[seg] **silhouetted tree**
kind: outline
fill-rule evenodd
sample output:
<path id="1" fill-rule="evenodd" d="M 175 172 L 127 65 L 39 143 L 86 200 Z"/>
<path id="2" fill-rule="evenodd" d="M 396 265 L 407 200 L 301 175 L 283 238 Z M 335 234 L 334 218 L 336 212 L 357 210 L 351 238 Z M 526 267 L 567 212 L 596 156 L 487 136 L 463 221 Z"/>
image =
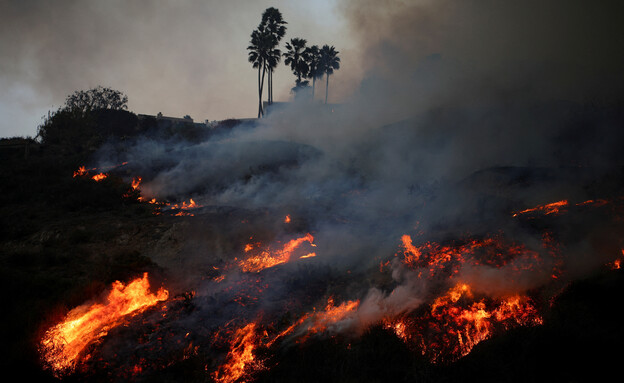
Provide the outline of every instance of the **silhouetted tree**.
<path id="1" fill-rule="evenodd" d="M 302 81 L 302 77 L 306 76 L 308 72 L 307 58 L 306 53 L 306 39 L 294 38 L 286 43 L 287 52 L 284 53 L 285 60 L 285 64 L 289 66 L 297 78 L 295 90 L 296 89 L 307 85 L 307 81 Z"/>
<path id="2" fill-rule="evenodd" d="M 274 40 L 270 34 L 260 27 L 252 32 L 250 44 L 247 48 L 249 50 L 248 55 L 248 61 L 252 64 L 253 68 L 258 68 L 258 83 L 259 101 L 258 118 L 262 117 L 264 113 L 262 105 L 262 98 L 264 79 L 265 73 L 267 69 L 267 61 L 270 60 L 270 52 L 274 44 Z"/>
<path id="3" fill-rule="evenodd" d="M 259 29 L 263 30 L 273 38 L 273 45 L 269 50 L 269 58 L 266 62 L 268 73 L 268 103 L 273 104 L 273 73 L 280 61 L 281 57 L 281 51 L 277 48 L 281 39 L 284 37 L 286 30 L 285 24 L 288 24 L 283 19 L 282 15 L 278 9 L 273 7 L 270 7 L 265 10 L 262 16 L 262 20 L 260 24 Z"/>
<path id="4" fill-rule="evenodd" d="M 102 109 L 127 110 L 128 97 L 119 91 L 109 88 L 98 86 L 98 87 L 83 91 L 77 91 L 67 97 L 63 110 L 77 112 L 86 113 L 95 110 Z"/>
<path id="5" fill-rule="evenodd" d="M 340 59 L 338 56 L 339 52 L 335 50 L 334 46 L 324 45 L 320 51 L 321 56 L 320 65 L 321 72 L 326 74 L 326 88 L 325 103 L 327 103 L 328 93 L 328 89 L 329 75 L 333 74 L 334 70 L 338 70 L 340 67 Z"/>
<path id="6" fill-rule="evenodd" d="M 76 91 L 67 97 L 64 105 L 54 112 L 49 112 L 42 125 L 38 127 L 38 136 L 44 144 L 57 146 L 66 152 L 79 152 L 93 149 L 103 142 L 109 136 L 126 136 L 134 133 L 138 123 L 136 115 L 127 111 L 128 98 L 122 92 L 99 86 L 88 90 Z"/>
<path id="7" fill-rule="evenodd" d="M 305 49 L 305 56 L 307 60 L 308 72 L 305 77 L 312 79 L 312 99 L 314 98 L 315 86 L 315 80 L 322 77 L 323 73 L 320 69 L 321 54 L 318 46 L 314 45 Z"/>

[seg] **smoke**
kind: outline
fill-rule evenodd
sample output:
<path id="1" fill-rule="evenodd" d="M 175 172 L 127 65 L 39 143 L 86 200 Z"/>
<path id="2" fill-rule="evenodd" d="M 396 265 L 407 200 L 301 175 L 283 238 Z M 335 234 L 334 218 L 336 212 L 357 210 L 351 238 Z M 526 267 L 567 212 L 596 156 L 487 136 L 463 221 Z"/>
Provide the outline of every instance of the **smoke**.
<path id="1" fill-rule="evenodd" d="M 569 278 L 583 274 L 617 254 L 617 233 L 609 231 L 601 241 L 570 240 L 580 232 L 589 239 L 605 228 L 592 219 L 582 223 L 556 222 L 568 246 L 562 260 L 552 259 L 539 230 L 511 217 L 511 211 L 566 198 L 577 202 L 618 192 L 619 186 L 600 183 L 624 164 L 619 144 L 622 140 L 622 76 L 618 75 L 622 64 L 617 17 L 608 3 L 562 2 L 391 1 L 383 2 L 345 2 L 342 8 L 360 44 L 361 64 L 366 76 L 352 97 L 340 105 L 324 105 L 298 100 L 249 125 L 240 126 L 223 135 L 208 135 L 202 142 L 165 141 L 155 137 L 143 137 L 125 144 L 123 151 L 105 147 L 98 153 L 100 165 L 128 161 L 131 172 L 144 177 L 141 191 L 149 197 L 174 200 L 193 199 L 206 207 L 228 206 L 247 211 L 265 210 L 277 217 L 286 212 L 303 221 L 305 229 L 314 233 L 318 256 L 310 262 L 342 271 L 364 272 L 396 253 L 401 235 L 421 233 L 420 241 L 449 241 L 469 234 L 478 237 L 501 232 L 528 246 L 524 254 L 502 267 L 466 266 L 458 270 L 458 278 L 471 284 L 476 291 L 493 297 L 530 290 L 548 283 L 557 261 L 566 265 Z M 362 328 L 383 318 L 413 311 L 430 297 L 441 281 L 423 282 L 416 272 L 394 261 L 392 282 L 383 288 L 361 282 L 343 289 L 362 299 L 356 323 Z M 264 308 L 280 306 L 286 298 L 273 293 L 260 299 Z M 196 315 L 208 317 L 215 306 L 209 291 L 202 291 L 206 304 Z M 275 291 L 291 291 L 281 277 L 274 278 Z M 532 251 L 542 255 L 541 264 L 526 255 Z M 596 244 L 612 243 L 607 250 Z M 191 259 L 204 254 L 184 254 Z"/>

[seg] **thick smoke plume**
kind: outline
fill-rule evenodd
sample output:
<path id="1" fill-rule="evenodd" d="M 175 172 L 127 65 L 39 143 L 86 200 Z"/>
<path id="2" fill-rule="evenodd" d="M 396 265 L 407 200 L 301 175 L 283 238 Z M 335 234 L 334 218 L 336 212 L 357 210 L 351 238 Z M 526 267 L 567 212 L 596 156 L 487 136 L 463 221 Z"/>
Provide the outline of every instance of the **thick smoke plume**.
<path id="1" fill-rule="evenodd" d="M 99 154 L 100 165 L 128 161 L 133 172 L 146 178 L 141 189 L 150 198 L 181 200 L 190 197 L 206 206 L 268 211 L 300 217 L 317 242 L 317 262 L 345 271 L 365 271 L 397 252 L 402 234 L 421 234 L 419 241 L 458 239 L 467 233 L 477 237 L 500 232 L 541 251 L 542 235 L 511 220 L 511 211 L 564 199 L 578 202 L 603 197 L 589 187 L 623 166 L 622 148 L 622 57 L 619 18 L 609 3 L 563 2 L 390 1 L 385 3 L 356 1 L 342 6 L 361 45 L 362 68 L 367 75 L 356 93 L 344 104 L 327 106 L 298 100 L 256 122 L 245 124 L 226 134 L 208 135 L 202 142 L 168 141 L 143 136 L 117 152 L 106 146 Z M 394 261 L 394 287 L 388 292 L 372 286 L 361 286 L 356 295 L 363 299 L 357 315 L 362 326 L 415 309 L 428 297 L 429 287 Z M 510 280 L 512 265 L 499 269 L 461 269 L 461 276 L 489 296 L 528 290 L 545 283 L 551 276 L 542 270 Z M 592 261 L 579 261 L 585 252 L 604 254 L 591 238 L 604 228 L 600 225 L 572 242 L 564 257 L 573 277 L 611 257 L 599 255 Z M 606 233 L 607 243 L 619 244 Z M 607 187 L 599 191 L 608 194 L 615 191 Z"/>

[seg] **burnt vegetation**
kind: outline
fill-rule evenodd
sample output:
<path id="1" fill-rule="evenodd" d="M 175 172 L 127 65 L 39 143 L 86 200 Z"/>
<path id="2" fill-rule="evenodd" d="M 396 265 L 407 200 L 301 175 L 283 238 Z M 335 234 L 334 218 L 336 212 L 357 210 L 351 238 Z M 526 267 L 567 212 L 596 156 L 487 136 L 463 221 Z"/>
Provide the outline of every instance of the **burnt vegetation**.
<path id="1" fill-rule="evenodd" d="M 211 129 L 190 124 L 162 124 L 154 118 L 140 119 L 134 113 L 127 111 L 127 98 L 121 92 L 100 87 L 85 91 L 79 91 L 69 96 L 64 106 L 46 117 L 35 140 L 19 138 L 3 139 L 0 151 L 0 191 L 2 198 L 0 210 L 0 288 L 9 297 L 4 308 L 0 332 L 3 343 L 1 360 L 5 370 L 22 371 L 25 377 L 38 381 L 57 380 L 42 370 L 37 343 L 45 326 L 59 319 L 71 308 L 99 296 L 116 280 L 125 281 L 145 271 L 157 274 L 163 269 L 145 254 L 145 247 L 174 223 L 154 215 L 154 206 L 139 202 L 123 169 L 98 182 L 86 177 L 72 177 L 77 169 L 93 160 L 93 155 L 104 143 L 119 145 L 143 135 L 174 140 L 198 141 L 208 135 L 228 131 L 241 123 L 237 120 L 227 120 L 217 124 Z"/>
<path id="2" fill-rule="evenodd" d="M 139 192 L 131 190 L 130 168 L 119 164 L 102 182 L 72 175 L 79 167 L 90 163 L 98 149 L 123 154 L 135 140 L 145 137 L 167 142 L 201 143 L 209 137 L 225 136 L 234 129 L 255 129 L 237 120 L 223 120 L 210 129 L 189 123 L 164 123 L 155 117 L 139 117 L 125 109 L 126 98 L 118 92 L 97 89 L 92 94 L 120 101 L 80 107 L 79 103 L 90 99 L 88 92 L 80 92 L 69 98 L 66 106 L 51 114 L 40 127 L 39 138 L 25 157 L 22 148 L 1 150 L 0 189 L 4 200 L 0 207 L 0 287 L 8 298 L 2 316 L 3 361 L 7 371 L 20 371 L 22 378 L 40 381 L 138 381 L 155 382 L 210 381 L 228 350 L 228 343 L 214 336 L 224 330 L 215 318 L 228 315 L 240 321 L 241 306 L 251 307 L 264 314 L 266 333 L 282 332 L 303 313 L 317 308 L 316 301 L 332 296 L 339 302 L 356 297 L 361 300 L 370 284 L 388 293 L 398 286 L 389 273 L 380 269 L 379 264 L 344 273 L 329 266 L 282 265 L 243 277 L 237 282 L 254 281 L 247 289 L 227 288 L 196 298 L 190 278 L 179 283 L 166 315 L 183 319 L 170 323 L 159 305 L 112 330 L 109 339 L 92 346 L 97 355 L 74 374 L 56 377 L 42 367 L 37 345 L 46 326 L 59 321 L 71 308 L 100 296 L 114 280 L 127 281 L 148 270 L 156 281 L 167 280 L 173 270 L 191 270 L 195 261 L 178 256 L 186 251 L 204 254 L 212 268 L 199 275 L 203 281 L 219 277 L 220 271 L 252 236 L 259 243 L 279 240 L 275 232 L 300 233 L 314 227 L 315 221 L 296 217 L 288 228 L 273 219 L 280 213 L 269 209 L 247 210 L 229 206 L 210 207 L 197 216 L 156 215 L 158 207 L 138 200 Z M 619 313 L 624 282 L 623 269 L 600 269 L 562 286 L 554 282 L 543 289 L 532 289 L 529 294 L 543 313 L 543 325 L 502 330 L 476 345 L 468 355 L 432 364 L 419 342 L 405 343 L 392 330 L 375 322 L 356 335 L 338 332 L 330 336 L 312 335 L 301 341 L 285 341 L 259 347 L 256 354 L 266 367 L 244 378 L 260 382 L 332 382 L 577 381 L 600 380 L 616 372 L 624 338 Z M 579 204 L 566 206 L 573 219 L 530 213 L 519 218 L 519 226 L 531 232 L 549 231 L 563 243 L 575 243 L 591 222 L 590 237 L 595 249 L 611 254 L 622 251 L 612 237 L 623 233 L 621 210 L 622 172 L 618 166 L 615 172 L 579 179 L 574 170 L 508 166 L 484 169 L 459 182 L 462 188 L 481 197 L 465 203 L 476 215 L 450 223 L 441 218 L 437 228 L 446 233 L 444 225 L 473 226 L 475 221 L 489 225 L 500 220 L 493 208 L 507 207 L 506 215 L 524 190 L 535 185 L 573 182 L 588 195 L 613 199 L 616 203 L 589 213 Z M 273 180 L 302 163 L 323 154 L 311 146 L 274 141 L 259 149 L 252 145 L 236 152 L 267 151 L 265 162 L 255 163 L 240 174 L 229 170 L 230 178 L 247 185 L 261 175 Z M 622 121 L 619 112 L 591 108 L 572 111 L 570 121 L 576 122 L 562 138 L 565 148 L 598 138 L 586 131 L 599 118 Z M 403 140 L 429 146 L 409 129 L 411 121 L 380 128 L 376 133 L 376 142 Z M 461 120 L 461 116 L 450 112 L 425 117 L 422 123 L 428 129 L 438 128 L 440 118 Z M 481 260 L 495 264 L 504 248 L 482 249 Z M 408 320 L 426 319 L 432 305 L 428 302 L 409 314 Z M 277 286 L 268 303 L 258 299 L 260 289 Z M 620 159 L 614 145 L 604 154 L 616 164 Z M 206 181 L 213 188 L 200 191 L 216 193 L 228 186 Z M 563 151 L 555 154 L 569 162 L 574 153 Z M 441 246 L 457 244 L 440 234 Z M 158 163 L 150 165 L 170 169 L 174 164 Z M 228 143 L 218 143 L 225 152 L 231 151 Z M 391 263 L 394 254 L 378 261 Z M 450 288 L 440 282 L 435 291 Z M 443 273 L 453 274 L 453 263 Z M 440 329 L 423 328 L 422 334 Z"/>

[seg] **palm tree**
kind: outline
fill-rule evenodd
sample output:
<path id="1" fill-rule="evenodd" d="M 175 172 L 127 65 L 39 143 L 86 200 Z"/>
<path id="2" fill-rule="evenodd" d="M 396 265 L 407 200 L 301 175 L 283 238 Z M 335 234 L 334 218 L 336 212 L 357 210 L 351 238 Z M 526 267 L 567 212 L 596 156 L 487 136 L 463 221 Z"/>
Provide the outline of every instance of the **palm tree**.
<path id="1" fill-rule="evenodd" d="M 282 54 L 280 49 L 274 47 L 268 50 L 267 54 L 267 58 L 265 62 L 268 77 L 267 78 L 268 94 L 267 96 L 268 100 L 268 104 L 273 104 L 273 86 L 272 82 L 273 76 L 273 72 L 279 63 L 281 59 Z"/>
<path id="2" fill-rule="evenodd" d="M 315 85 L 315 80 L 322 77 L 323 73 L 320 69 L 320 63 L 321 57 L 319 47 L 316 45 L 306 48 L 305 53 L 306 53 L 308 70 L 306 77 L 312 79 L 312 99 L 314 99 Z"/>
<path id="3" fill-rule="evenodd" d="M 327 103 L 328 93 L 328 89 L 329 75 L 333 74 L 334 70 L 338 70 L 340 67 L 340 59 L 338 56 L 339 52 L 335 50 L 334 46 L 325 45 L 320 49 L 321 59 L 320 65 L 321 73 L 325 73 L 326 77 L 326 88 L 325 103 Z"/>
<path id="4" fill-rule="evenodd" d="M 249 50 L 248 57 L 248 61 L 252 64 L 253 68 L 258 68 L 258 81 L 259 101 L 258 118 L 262 117 L 264 112 L 262 106 L 262 98 L 264 78 L 267 67 L 266 62 L 271 59 L 269 53 L 273 44 L 273 39 L 264 29 L 258 28 L 252 32 L 250 44 L 247 48 Z"/>
<path id="5" fill-rule="evenodd" d="M 294 38 L 286 43 L 287 52 L 283 54 L 285 58 L 285 64 L 290 66 L 291 69 L 297 77 L 295 89 L 306 84 L 300 79 L 308 73 L 307 59 L 305 53 L 306 47 L 306 39 Z"/>
<path id="6" fill-rule="evenodd" d="M 270 52 L 271 60 L 267 60 L 268 80 L 268 103 L 272 105 L 273 99 L 273 72 L 279 63 L 281 56 L 281 51 L 277 47 L 281 39 L 284 37 L 286 30 L 285 24 L 288 24 L 283 19 L 282 15 L 278 9 L 273 7 L 271 7 L 266 9 L 262 15 L 262 19 L 259 28 L 264 30 L 274 38 L 274 44 Z"/>

